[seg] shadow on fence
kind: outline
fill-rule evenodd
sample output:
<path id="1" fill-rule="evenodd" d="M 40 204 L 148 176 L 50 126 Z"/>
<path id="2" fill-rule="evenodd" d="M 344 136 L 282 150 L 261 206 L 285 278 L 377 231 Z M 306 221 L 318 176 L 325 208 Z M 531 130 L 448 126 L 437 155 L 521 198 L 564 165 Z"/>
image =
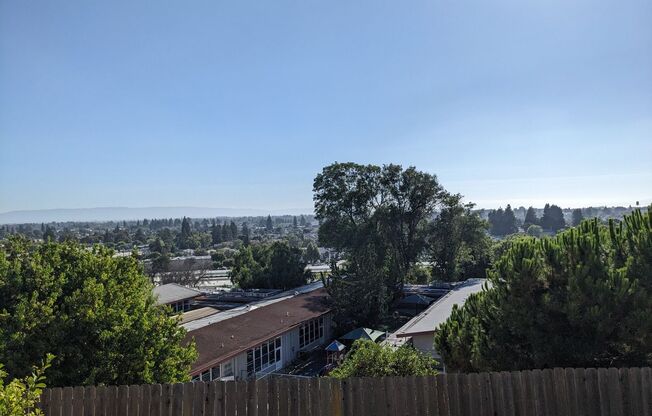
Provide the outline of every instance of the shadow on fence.
<path id="1" fill-rule="evenodd" d="M 206 415 L 269 416 L 302 415 L 317 416 L 330 415 L 373 416 L 396 415 L 441 415 L 452 416 L 483 415 L 567 416 L 578 415 L 632 415 L 652 416 L 652 370 L 648 368 L 611 369 L 563 369 L 471 374 L 450 374 L 427 377 L 354 378 L 342 380 L 323 378 L 318 379 L 276 378 L 253 381 L 190 383 L 125 386 L 58 388 L 47 389 L 42 395 L 41 406 L 47 416 L 155 416 L 182 415 L 193 416 Z"/>

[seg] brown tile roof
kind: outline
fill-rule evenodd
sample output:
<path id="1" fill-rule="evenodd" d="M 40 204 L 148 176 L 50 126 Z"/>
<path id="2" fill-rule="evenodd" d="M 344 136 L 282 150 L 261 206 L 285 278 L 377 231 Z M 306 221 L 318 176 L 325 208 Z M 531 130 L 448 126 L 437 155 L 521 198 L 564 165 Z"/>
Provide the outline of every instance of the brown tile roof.
<path id="1" fill-rule="evenodd" d="M 194 338 L 197 346 L 198 358 L 192 368 L 192 373 L 203 370 L 256 346 L 269 339 L 286 332 L 304 322 L 327 313 L 330 309 L 326 301 L 328 296 L 324 288 L 296 296 L 289 299 L 264 306 L 241 315 L 188 332 L 186 341 Z"/>

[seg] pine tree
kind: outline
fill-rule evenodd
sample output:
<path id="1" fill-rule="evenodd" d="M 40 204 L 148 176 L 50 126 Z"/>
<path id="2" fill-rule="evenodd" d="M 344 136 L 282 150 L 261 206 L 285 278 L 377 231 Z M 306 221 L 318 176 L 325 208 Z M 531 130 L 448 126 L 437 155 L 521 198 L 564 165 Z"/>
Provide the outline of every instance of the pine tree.
<path id="1" fill-rule="evenodd" d="M 238 236 L 238 228 L 235 222 L 231 221 L 230 224 L 230 234 L 232 238 L 232 239 L 236 239 Z"/>
<path id="2" fill-rule="evenodd" d="M 572 210 L 572 224 L 573 226 L 577 226 L 581 223 L 584 218 L 582 212 L 583 211 L 579 208 Z"/>
<path id="3" fill-rule="evenodd" d="M 246 222 L 244 222 L 241 227 L 242 239 L 244 246 L 248 246 L 250 243 L 250 231 Z"/>
<path id="4" fill-rule="evenodd" d="M 222 226 L 222 241 L 230 241 L 234 238 L 233 237 L 231 234 L 231 229 L 225 220 Z"/>
<path id="5" fill-rule="evenodd" d="M 490 285 L 481 292 L 470 296 L 463 307 L 455 308 L 447 321 L 440 326 L 435 339 L 436 347 L 451 371 L 473 372 L 482 371 L 504 371 L 537 368 L 570 367 L 641 367 L 652 365 L 652 282 L 649 275 L 652 268 L 652 206 L 647 212 L 635 211 L 620 222 L 610 220 L 606 227 L 596 219 L 584 221 L 578 226 L 546 239 L 523 238 L 513 243 L 488 272 Z"/>
<path id="6" fill-rule="evenodd" d="M 294 229 L 298 228 L 297 216 L 293 216 L 293 227 Z"/>
<path id="7" fill-rule="evenodd" d="M 272 215 L 268 215 L 266 222 L 266 229 L 269 233 L 270 232 L 273 230 L 273 224 L 271 216 Z"/>
<path id="8" fill-rule="evenodd" d="M 564 217 L 563 212 L 559 206 L 555 205 L 546 204 L 544 208 L 544 213 L 541 219 L 541 225 L 545 230 L 549 231 L 556 232 L 562 229 L 566 226 Z"/>
<path id="9" fill-rule="evenodd" d="M 536 212 L 532 206 L 530 206 L 527 210 L 524 221 L 523 227 L 526 231 L 531 225 L 538 225 L 539 221 L 538 216 L 537 218 Z"/>

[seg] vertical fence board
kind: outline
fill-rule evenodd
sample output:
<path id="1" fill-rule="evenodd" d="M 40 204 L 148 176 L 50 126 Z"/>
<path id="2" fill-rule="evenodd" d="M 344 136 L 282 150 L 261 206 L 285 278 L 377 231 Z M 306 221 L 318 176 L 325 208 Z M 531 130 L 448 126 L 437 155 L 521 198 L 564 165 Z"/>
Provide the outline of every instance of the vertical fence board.
<path id="1" fill-rule="evenodd" d="M 598 371 L 594 368 L 590 368 L 585 370 L 584 384 L 586 391 L 586 395 L 587 415 L 600 415 L 600 395 L 598 383 Z"/>
<path id="2" fill-rule="evenodd" d="M 330 383 L 328 378 L 321 378 L 319 385 L 320 407 L 320 416 L 331 416 L 331 392 Z"/>
<path id="3" fill-rule="evenodd" d="M 586 381 L 586 371 L 583 369 L 571 369 L 574 380 L 576 396 L 577 408 L 577 416 L 589 416 L 588 407 L 588 399 Z"/>
<path id="4" fill-rule="evenodd" d="M 106 386 L 97 386 L 95 389 L 95 399 L 93 403 L 94 411 L 94 416 L 106 416 L 105 409 L 105 396 Z"/>
<path id="5" fill-rule="evenodd" d="M 129 389 L 127 385 L 119 385 L 118 388 L 118 393 L 116 403 L 116 416 L 128 416 L 128 401 Z"/>
<path id="6" fill-rule="evenodd" d="M 286 416 L 290 415 L 290 391 L 289 393 L 290 385 L 288 378 L 280 378 L 278 381 L 278 402 L 279 416 Z"/>
<path id="7" fill-rule="evenodd" d="M 72 416 L 83 416 L 84 396 L 84 387 L 78 386 L 73 388 L 72 397 Z"/>
<path id="8" fill-rule="evenodd" d="M 563 376 L 566 381 L 566 386 L 567 402 L 569 407 L 568 412 L 569 415 L 576 416 L 580 413 L 579 410 L 578 391 L 575 382 L 575 374 L 572 368 L 565 368 L 563 371 Z"/>
<path id="9" fill-rule="evenodd" d="M 426 397 L 427 397 L 425 389 L 425 381 L 423 377 L 413 376 L 411 382 L 413 386 L 414 390 L 414 394 L 416 401 L 416 406 L 417 414 L 422 415 L 428 415 L 428 407 Z"/>
<path id="10" fill-rule="evenodd" d="M 309 380 L 310 398 L 310 412 L 311 416 L 319 416 L 320 408 L 321 407 L 320 402 L 320 394 L 319 396 L 320 388 L 319 386 L 320 382 L 320 378 L 314 378 Z"/>
<path id="11" fill-rule="evenodd" d="M 600 414 L 606 416 L 610 415 L 609 397 L 608 380 L 608 370 L 605 368 L 598 368 L 598 388 L 600 408 Z"/>
<path id="12" fill-rule="evenodd" d="M 439 408 L 439 414 L 442 416 L 450 416 L 449 401 L 448 388 L 446 375 L 442 374 L 438 374 L 436 377 L 437 388 L 437 392 Z"/>
<path id="13" fill-rule="evenodd" d="M 386 404 L 386 414 L 389 416 L 397 416 L 398 414 L 397 400 L 395 384 L 395 377 L 384 377 L 383 382 L 386 394 L 385 402 Z"/>
<path id="14" fill-rule="evenodd" d="M 84 416 L 95 416 L 95 405 L 94 403 L 96 399 L 95 397 L 96 393 L 96 386 L 89 386 L 84 388 L 82 394 L 83 406 L 83 412 Z"/>
<path id="15" fill-rule="evenodd" d="M 652 416 L 652 371 L 649 367 L 640 369 L 641 375 L 641 383 L 642 405 L 642 415 L 647 416 Z"/>
<path id="16" fill-rule="evenodd" d="M 558 400 L 556 396 L 555 389 L 555 383 L 554 374 L 552 369 L 546 369 L 542 370 L 544 401 L 545 406 L 546 410 L 546 416 L 558 416 L 557 408 Z"/>
<path id="17" fill-rule="evenodd" d="M 198 383 L 194 383 L 192 405 L 192 416 L 203 416 L 205 413 L 206 389 L 207 383 L 200 382 Z"/>
<path id="18" fill-rule="evenodd" d="M 193 403 L 194 395 L 193 395 L 195 383 L 193 382 L 183 383 L 182 404 L 182 413 L 177 414 L 179 415 L 188 416 L 192 416 L 193 408 Z"/>
<path id="19" fill-rule="evenodd" d="M 236 414 L 239 416 L 247 416 L 247 395 L 248 381 L 236 381 Z"/>
<path id="20" fill-rule="evenodd" d="M 383 416 L 387 416 L 386 394 L 385 390 L 385 386 L 383 378 L 378 377 L 370 379 L 372 389 L 371 390 L 371 397 L 370 410 L 374 415 Z"/>
<path id="21" fill-rule="evenodd" d="M 343 402 L 342 391 L 341 380 L 337 379 L 330 379 L 329 384 L 330 382 L 331 408 L 331 415 L 336 416 L 343 416 Z"/>
<path id="22" fill-rule="evenodd" d="M 229 381 L 225 383 L 225 392 L 224 396 L 225 406 L 225 414 L 230 416 L 236 414 L 236 403 L 237 399 L 236 392 L 236 381 Z"/>
<path id="23" fill-rule="evenodd" d="M 268 379 L 262 379 L 256 382 L 256 396 L 258 401 L 257 406 L 257 416 L 268 416 L 269 412 L 268 411 Z"/>
<path id="24" fill-rule="evenodd" d="M 48 416 L 52 415 L 55 416 L 62 416 L 62 388 L 51 388 L 50 407 L 51 412 Z"/>
<path id="25" fill-rule="evenodd" d="M 348 416 L 353 415 L 352 407 L 351 386 L 351 378 L 347 378 L 342 380 L 341 384 L 342 388 L 343 412 L 344 415 Z"/>
<path id="26" fill-rule="evenodd" d="M 505 408 L 504 393 L 502 387 L 502 373 L 496 372 L 490 372 L 489 375 L 491 382 L 491 389 L 493 400 L 494 407 L 496 414 L 501 415 L 505 415 Z"/>
<path id="27" fill-rule="evenodd" d="M 64 387 L 62 393 L 62 415 L 68 416 L 72 414 L 73 388 L 71 387 Z"/>
<path id="28" fill-rule="evenodd" d="M 150 396 L 149 415 L 152 416 L 161 416 L 161 411 L 162 395 L 163 387 L 159 384 L 155 384 L 150 386 L 149 392 Z"/>
<path id="29" fill-rule="evenodd" d="M 172 386 L 172 396 L 171 394 L 172 403 L 170 416 L 181 416 L 183 413 L 183 407 L 184 383 L 177 383 Z"/>
<path id="30" fill-rule="evenodd" d="M 146 386 L 133 385 L 129 386 L 128 403 L 128 416 L 139 416 L 140 409 L 143 403 L 142 393 Z M 149 408 L 147 414 L 149 413 Z"/>
<path id="31" fill-rule="evenodd" d="M 641 405 L 643 401 L 642 399 L 640 385 L 640 369 L 636 368 L 630 368 L 627 375 L 628 379 L 628 391 L 630 406 L 630 410 L 629 415 L 632 416 L 637 415 L 641 415 L 643 412 Z"/>
<path id="32" fill-rule="evenodd" d="M 289 407 L 290 413 L 289 411 L 290 416 L 300 416 L 300 409 L 299 386 L 299 382 L 297 378 L 291 378 L 289 381 Z"/>
<path id="33" fill-rule="evenodd" d="M 151 411 L 151 391 L 154 385 L 142 385 L 139 393 L 141 398 L 141 400 L 139 404 L 138 411 L 139 416 L 150 416 L 152 412 Z"/>
<path id="34" fill-rule="evenodd" d="M 299 380 L 299 386 L 298 384 L 299 394 L 299 410 L 301 415 L 307 416 L 311 415 L 310 396 L 309 383 L 309 379 L 305 378 Z"/>
<path id="35" fill-rule="evenodd" d="M 534 399 L 535 411 L 536 416 L 547 416 L 545 399 L 544 388 L 543 374 L 541 370 L 536 369 L 529 372 L 530 386 L 531 391 Z"/>
<path id="36" fill-rule="evenodd" d="M 52 389 L 44 389 L 40 397 L 39 406 L 38 406 L 45 415 L 49 415 L 51 414 L 50 410 L 51 390 Z"/>
<path id="37" fill-rule="evenodd" d="M 171 416 L 175 414 L 173 412 L 175 403 L 174 397 L 175 391 L 175 384 L 167 384 L 162 387 L 161 408 L 161 415 L 166 416 Z"/>
<path id="38" fill-rule="evenodd" d="M 350 391 L 351 405 L 352 415 L 356 415 L 360 414 L 363 410 L 363 398 L 362 385 L 362 381 L 359 377 L 354 377 L 349 379 L 350 385 Z"/>
<path id="39" fill-rule="evenodd" d="M 459 384 L 459 380 L 460 376 L 456 373 L 452 373 L 447 375 L 448 401 L 449 409 L 451 416 L 461 416 L 460 407 Z"/>
<path id="40" fill-rule="evenodd" d="M 608 395 L 609 399 L 609 411 L 611 415 L 622 416 L 623 414 L 623 409 L 622 392 L 620 382 L 620 374 L 618 368 L 609 368 L 607 371 Z"/>
<path id="41" fill-rule="evenodd" d="M 463 416 L 471 416 L 471 407 L 470 384 L 470 380 L 468 374 L 459 374 L 458 379 L 458 394 L 459 410 L 459 414 Z"/>
<path id="42" fill-rule="evenodd" d="M 556 414 L 560 416 L 570 416 L 570 404 L 568 396 L 568 389 L 566 379 L 566 374 L 563 368 L 555 368 L 552 370 L 554 398 L 556 405 Z"/>

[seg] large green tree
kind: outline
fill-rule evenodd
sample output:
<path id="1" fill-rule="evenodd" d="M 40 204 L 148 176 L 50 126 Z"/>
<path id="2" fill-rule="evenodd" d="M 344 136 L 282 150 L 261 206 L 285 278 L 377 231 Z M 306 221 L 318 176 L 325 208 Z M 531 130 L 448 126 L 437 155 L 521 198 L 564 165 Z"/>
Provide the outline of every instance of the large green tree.
<path id="1" fill-rule="evenodd" d="M 559 206 L 555 205 L 545 204 L 543 215 L 541 219 L 540 224 L 544 229 L 549 231 L 556 232 L 562 229 L 566 226 L 565 220 L 563 214 L 563 212 Z"/>
<path id="2" fill-rule="evenodd" d="M 283 242 L 278 241 L 267 245 L 246 246 L 239 250 L 234 259 L 234 265 L 231 272 L 231 278 L 233 282 L 243 289 L 258 288 L 289 289 L 306 284 L 309 274 L 305 269 L 306 265 L 302 258 L 302 251 Z"/>
<path id="3" fill-rule="evenodd" d="M 430 223 L 437 209 L 441 207 L 448 194 L 433 175 L 419 171 L 412 167 L 405 169 L 397 165 L 374 166 L 351 163 L 335 163 L 325 167 L 315 179 L 313 187 L 316 219 L 320 222 L 319 241 L 322 246 L 333 248 L 342 253 L 347 261 L 343 268 L 333 268 L 333 276 L 328 287 L 333 303 L 336 321 L 344 328 L 356 325 L 374 325 L 384 318 L 392 301 L 398 296 L 414 265 L 425 249 L 430 230 Z"/>
<path id="4" fill-rule="evenodd" d="M 56 356 L 46 374 L 50 384 L 54 386 L 67 385 L 163 383 L 187 380 L 190 365 L 196 357 L 194 346 L 182 346 L 185 332 L 167 312 L 156 304 L 148 278 L 144 276 L 136 259 L 132 257 L 114 257 L 112 250 L 97 245 L 90 250 L 73 242 L 36 244 L 21 238 L 11 238 L 0 245 L 0 360 L 11 377 L 23 377 L 50 352 Z"/>
<path id="5" fill-rule="evenodd" d="M 439 329 L 436 336 L 436 346 L 450 370 L 473 371 L 506 370 L 553 367 L 648 366 L 652 364 L 652 238 L 652 208 L 646 212 L 636 211 L 625 217 L 623 222 L 610 221 L 608 226 L 601 225 L 596 219 L 582 222 L 579 226 L 547 239 L 522 238 L 513 242 L 488 274 L 491 288 L 470 297 L 463 307 L 454 309 L 450 317 Z"/>
<path id="6" fill-rule="evenodd" d="M 473 204 L 462 205 L 460 195 L 451 195 L 447 200 L 444 207 L 432 224 L 432 229 L 428 241 L 429 249 L 433 266 L 432 274 L 435 279 L 449 281 L 464 280 L 471 277 L 485 277 L 485 270 L 491 260 L 491 241 L 486 232 L 488 226 L 487 222 L 481 219 L 478 214 L 472 211 Z"/>

